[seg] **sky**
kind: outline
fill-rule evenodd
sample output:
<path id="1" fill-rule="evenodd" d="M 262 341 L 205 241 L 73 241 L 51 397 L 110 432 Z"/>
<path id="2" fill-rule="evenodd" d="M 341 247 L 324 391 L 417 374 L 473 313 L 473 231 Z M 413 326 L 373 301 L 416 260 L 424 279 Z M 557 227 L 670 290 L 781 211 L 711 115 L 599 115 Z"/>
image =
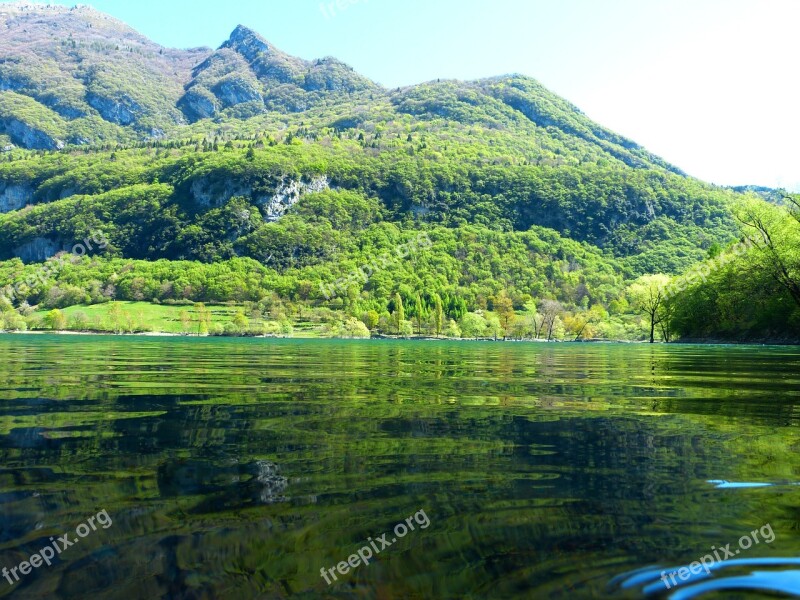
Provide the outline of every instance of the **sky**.
<path id="1" fill-rule="evenodd" d="M 335 56 L 386 87 L 397 87 L 437 79 L 469 79 L 512 73 L 530 75 L 580 108 L 592 119 L 634 140 L 696 177 L 722 185 L 756 184 L 800 190 L 800 119 L 797 76 L 800 47 L 795 41 L 800 20 L 800 0 L 323 0 L 92 0 L 87 3 L 122 20 L 160 44 L 173 47 L 219 46 L 240 22 L 257 31 L 278 48 L 306 59 Z M 47 3 L 75 4 L 60 0 Z"/>

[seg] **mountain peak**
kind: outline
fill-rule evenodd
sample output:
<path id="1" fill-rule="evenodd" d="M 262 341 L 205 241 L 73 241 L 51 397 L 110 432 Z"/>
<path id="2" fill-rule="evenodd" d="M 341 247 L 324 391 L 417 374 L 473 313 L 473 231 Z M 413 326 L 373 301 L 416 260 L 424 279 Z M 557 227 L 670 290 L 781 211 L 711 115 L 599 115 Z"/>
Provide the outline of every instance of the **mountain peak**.
<path id="1" fill-rule="evenodd" d="M 254 61 L 258 55 L 265 53 L 270 54 L 274 49 L 263 37 L 253 30 L 241 24 L 234 29 L 229 38 L 220 48 L 229 48 L 237 52 L 246 58 L 250 62 Z"/>

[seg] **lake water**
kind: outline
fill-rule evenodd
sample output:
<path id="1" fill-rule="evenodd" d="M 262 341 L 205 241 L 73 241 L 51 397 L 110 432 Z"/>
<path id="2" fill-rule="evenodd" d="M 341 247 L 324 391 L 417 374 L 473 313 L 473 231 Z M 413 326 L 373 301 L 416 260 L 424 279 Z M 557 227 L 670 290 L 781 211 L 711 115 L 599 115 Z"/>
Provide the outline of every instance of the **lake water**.
<path id="1" fill-rule="evenodd" d="M 713 587 L 800 589 L 800 418 L 800 350 L 788 348 L 618 345 L 228 340 L 0 335 L 0 567 L 12 569 L 63 535 L 79 540 L 16 581 L 0 578 L 0 598 L 468 598 L 568 598 L 689 597 Z M 734 557 L 666 588 L 660 577 L 728 545 Z M 757 597 L 729 590 L 716 598 Z"/>

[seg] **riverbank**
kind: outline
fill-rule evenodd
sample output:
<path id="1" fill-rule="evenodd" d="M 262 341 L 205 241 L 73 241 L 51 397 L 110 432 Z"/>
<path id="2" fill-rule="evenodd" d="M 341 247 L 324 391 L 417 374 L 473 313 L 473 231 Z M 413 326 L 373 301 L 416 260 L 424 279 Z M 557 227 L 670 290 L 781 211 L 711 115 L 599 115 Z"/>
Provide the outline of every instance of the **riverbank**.
<path id="1" fill-rule="evenodd" d="M 36 309 L 14 319 L 0 319 L 0 332 L 4 326 L 23 333 L 36 334 L 54 333 L 62 335 L 131 335 L 145 337 L 221 337 L 246 338 L 349 339 L 374 339 L 420 341 L 440 341 L 445 340 L 532 343 L 545 343 L 549 340 L 524 336 L 503 339 L 487 329 L 481 332 L 492 335 L 464 336 L 457 325 L 446 328 L 447 335 L 433 336 L 425 326 L 420 335 L 400 335 L 384 333 L 393 326 L 383 318 L 379 322 L 356 319 L 342 312 L 298 310 L 289 314 L 281 310 L 260 311 L 251 305 L 158 304 L 145 302 L 112 302 L 96 305 L 77 305 L 54 311 Z M 768 338 L 710 339 L 683 339 L 672 343 L 722 345 L 770 345 L 793 346 L 800 345 L 800 339 L 776 335 Z M 562 343 L 646 343 L 646 339 L 633 339 L 634 330 L 626 331 L 624 336 L 595 337 L 578 339 L 563 330 L 558 333 L 561 338 L 550 341 Z M 367 321 L 373 328 L 367 329 Z"/>
<path id="2" fill-rule="evenodd" d="M 531 344 L 585 344 L 600 345 L 604 344 L 651 345 L 645 340 L 611 340 L 607 339 L 575 340 L 517 339 L 471 338 L 456 338 L 421 336 L 402 337 L 398 336 L 376 335 L 361 338 L 342 336 L 300 335 L 283 336 L 279 335 L 221 335 L 199 334 L 182 334 L 166 332 L 138 332 L 128 333 L 122 332 L 61 330 L 5 331 L 0 330 L 0 335 L 18 336 L 45 335 L 116 337 L 177 338 L 214 339 L 285 339 L 308 340 L 353 340 L 431 342 L 473 342 Z M 719 346 L 782 346 L 791 347 L 800 346 L 800 341 L 772 340 L 745 341 L 707 340 L 691 339 L 693 340 L 681 340 L 668 343 L 658 342 L 653 345 L 686 346 L 696 345 Z"/>

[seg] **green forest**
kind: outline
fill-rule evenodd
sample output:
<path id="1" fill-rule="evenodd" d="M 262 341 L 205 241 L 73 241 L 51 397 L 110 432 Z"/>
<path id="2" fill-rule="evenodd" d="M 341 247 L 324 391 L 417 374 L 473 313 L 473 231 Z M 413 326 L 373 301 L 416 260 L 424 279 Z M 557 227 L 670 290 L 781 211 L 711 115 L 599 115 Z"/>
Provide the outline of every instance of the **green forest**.
<path id="1" fill-rule="evenodd" d="M 255 335 L 286 333 L 304 324 L 320 335 L 350 336 L 387 335 L 511 339 L 648 339 L 652 328 L 655 339 L 792 339 L 799 330 L 798 200 L 787 194 L 781 204 L 709 186 L 673 173 L 616 166 L 483 165 L 476 155 L 466 162 L 463 147 L 435 162 L 408 152 L 415 142 L 374 154 L 362 131 L 340 137 L 332 131 L 321 142 L 288 131 L 280 142 L 270 137 L 175 143 L 143 148 L 12 154 L 0 167 L 4 186 L 29 186 L 32 202 L 0 216 L 0 279 L 5 291 L 1 306 L 4 329 L 148 330 L 125 310 L 126 301 L 171 306 L 193 322 L 182 332 Z M 58 317 L 63 308 L 104 304 L 113 308 L 100 319 Z M 207 316 L 199 304 L 238 306 L 236 322 Z M 43 239 L 55 255 L 43 261 L 34 256 Z M 429 243 L 414 245 L 422 232 Z M 276 197 L 284 201 L 275 214 Z"/>

